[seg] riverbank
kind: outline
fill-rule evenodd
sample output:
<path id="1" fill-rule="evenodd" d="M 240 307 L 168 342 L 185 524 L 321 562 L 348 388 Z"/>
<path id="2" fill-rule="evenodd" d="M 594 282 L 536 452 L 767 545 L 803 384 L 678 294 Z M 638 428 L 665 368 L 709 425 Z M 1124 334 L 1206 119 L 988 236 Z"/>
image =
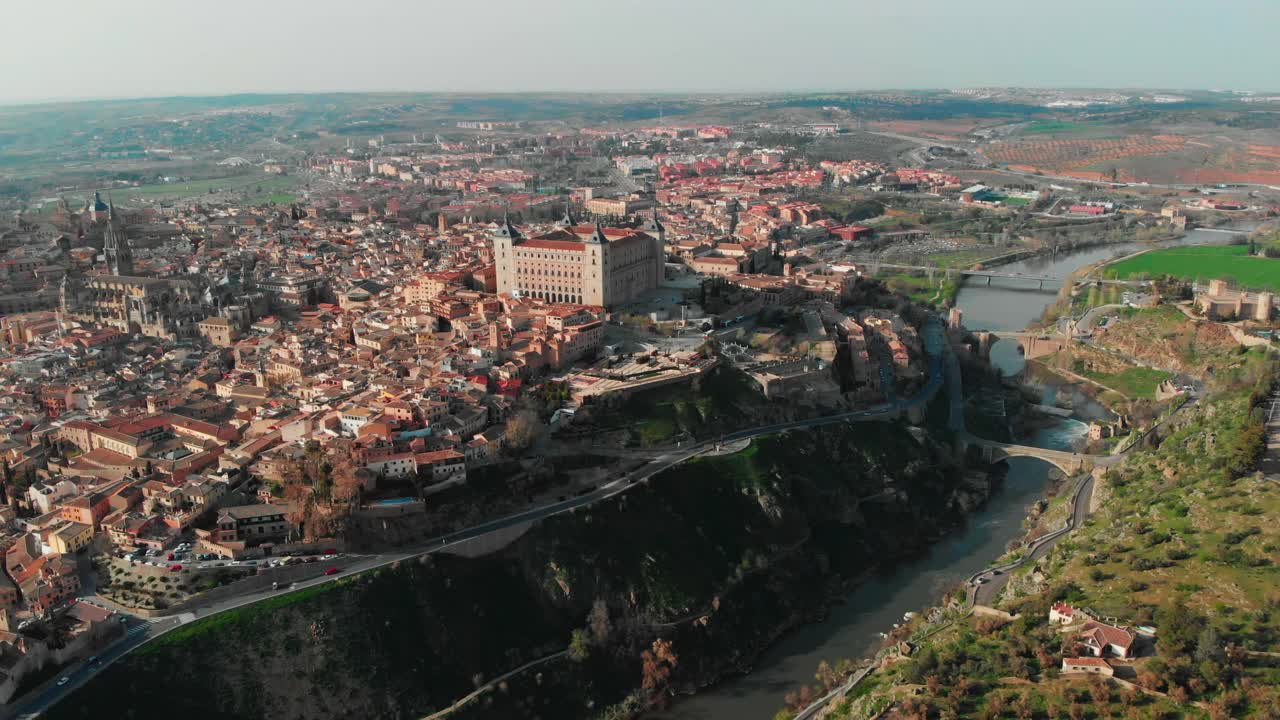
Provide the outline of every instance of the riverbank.
<path id="1" fill-rule="evenodd" d="M 971 328 L 1005 329 L 1012 331 L 1031 326 L 1040 317 L 1047 300 L 1038 310 L 1035 302 L 1027 302 L 1034 293 L 967 286 L 961 293 L 959 305 L 965 314 L 965 323 Z M 1109 412 L 1082 393 L 1076 392 L 1067 384 L 1053 382 L 1047 368 L 1036 370 L 1033 364 L 1029 373 L 1037 381 L 1032 384 L 1043 394 L 1043 405 L 1065 405 L 1073 408 L 1081 421 L 1109 419 Z M 1018 269 L 1028 273 L 1055 274 L 1066 277 L 1079 272 L 1086 266 L 1105 262 L 1109 259 L 1094 250 L 1049 266 L 1020 265 Z M 1001 352 L 1001 342 L 992 351 L 993 363 L 1003 363 L 1006 374 L 1020 374 L 1027 365 L 1017 352 Z M 875 696 L 865 681 L 853 695 L 860 708 L 874 713 L 889 704 L 882 696 Z M 1221 242 L 1226 239 L 1218 233 L 1207 236 L 1193 231 L 1179 240 L 1185 242 Z M 1055 501 L 1048 501 L 1038 519 L 1051 519 L 1065 511 L 1061 507 L 1055 508 Z M 1105 250 L 1123 255 L 1133 247 L 1107 246 Z M 857 698 L 872 698 L 880 705 L 872 707 Z M 1028 530 L 1028 537 L 1043 531 L 1042 527 Z M 1069 393 L 1068 402 L 1059 402 L 1060 393 Z M 919 614 L 916 623 L 922 623 L 924 617 L 937 613 Z M 1055 425 L 1052 419 L 1046 419 L 1047 428 Z M 910 606 L 899 606 L 896 610 L 909 610 Z M 1075 426 L 1077 433 L 1084 423 Z"/>
<path id="2" fill-rule="evenodd" d="M 1242 357 L 1230 379 L 1210 398 L 1187 408 L 1139 449 L 1136 461 L 1116 465 L 1095 480 L 1091 519 L 1035 562 L 1004 570 L 1005 592 L 991 600 L 996 610 L 963 617 L 884 663 L 843 702 L 831 703 L 830 720 L 871 718 L 893 703 L 904 717 L 995 717 L 1014 709 L 1022 717 L 1271 717 L 1279 696 L 1270 654 L 1276 650 L 1275 583 L 1269 553 L 1280 539 L 1280 530 L 1255 520 L 1270 515 L 1278 505 L 1275 479 L 1255 470 L 1266 433 L 1256 411 L 1267 406 L 1277 382 L 1276 368 L 1259 350 Z M 1075 654 L 1073 639 L 1048 618 L 1051 605 L 1068 602 L 1076 612 L 1137 633 L 1132 652 L 1119 659 L 1108 653 L 1105 676 L 1087 678 L 1062 671 L 1062 657 Z M 1230 593 L 1231 607 L 1223 613 L 1222 593 Z M 1185 660 L 1194 653 L 1206 659 L 1196 664 Z M 918 641 L 923 627 L 911 630 Z"/>
<path id="3" fill-rule="evenodd" d="M 1037 374 L 1028 386 L 1044 405 L 1072 407 L 1072 418 L 1042 417 L 1021 428 L 1034 434 L 1027 444 L 1074 449 L 1084 442 L 1087 435 L 1087 421 L 1110 419 L 1110 412 L 1067 384 L 1053 382 L 1052 376 Z M 961 288 L 957 303 L 963 312 L 967 327 L 1017 331 L 1033 325 L 1054 295 L 1010 287 L 965 285 Z M 1035 490 L 1013 520 L 1020 530 L 1016 535 L 1022 539 L 1044 531 L 1044 527 L 1021 530 L 1022 523 L 1035 516 L 1046 522 L 1057 517 L 1064 502 L 1045 499 L 1043 491 L 1050 486 L 1048 467 L 1034 460 L 1015 459 L 1008 461 L 1011 466 L 1010 481 L 1006 483 L 1006 491 L 1034 476 Z M 1082 267 L 1136 249 L 1130 244 L 1104 244 L 1056 257 L 1012 258 L 1013 270 L 1024 273 L 1068 277 Z M 903 602 L 876 609 L 881 623 L 873 632 L 889 632 L 906 611 L 916 611 L 944 599 L 945 588 L 937 588 L 933 594 L 921 601 Z M 1013 343 L 1001 342 L 993 348 L 991 361 L 1008 377 L 1020 376 L 1026 364 Z M 801 683 L 808 684 L 821 658 L 833 662 L 839 658 L 859 657 L 859 654 L 828 652 L 810 663 L 806 674 L 795 673 Z M 981 568 L 1007 554 L 1008 541 L 979 557 L 970 557 L 963 560 Z M 732 716 L 728 714 L 688 714 L 688 718 Z M 1007 408 L 1001 403 L 1002 420 L 998 423 L 1008 427 Z M 822 644 L 825 650 L 834 650 L 842 643 L 835 641 Z M 1026 512 L 1033 501 L 1038 510 L 1044 500 L 1043 512 Z M 1060 402 L 1059 394 L 1067 394 L 1067 402 Z M 741 692 L 732 685 L 727 692 Z M 773 710 L 782 707 L 783 703 L 774 703 Z M 1184 240 L 1198 239 L 1190 233 Z M 930 613 L 916 615 L 922 618 Z"/>
<path id="4" fill-rule="evenodd" d="M 1167 232 L 1140 238 L 1104 239 L 1106 238 L 1084 239 L 1072 242 L 1065 246 L 1056 244 L 1039 248 L 1021 250 L 994 257 L 975 264 L 973 269 L 988 269 L 1040 257 L 1047 257 L 1054 261 L 1060 252 L 1065 255 L 1084 250 L 1105 246 L 1113 246 L 1134 244 L 1141 245 L 1155 245 L 1179 240 L 1184 234 Z"/>

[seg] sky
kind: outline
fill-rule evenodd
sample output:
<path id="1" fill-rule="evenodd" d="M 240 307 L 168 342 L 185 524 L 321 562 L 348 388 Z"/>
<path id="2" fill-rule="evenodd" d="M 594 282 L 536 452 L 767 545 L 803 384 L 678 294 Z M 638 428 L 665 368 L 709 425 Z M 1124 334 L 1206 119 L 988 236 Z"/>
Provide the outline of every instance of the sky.
<path id="1" fill-rule="evenodd" d="M 596 91 L 749 92 L 993 86 L 1280 90 L 1280 45 L 1273 36 L 1280 25 L 1280 1 L 1264 0 L 1074 0 L 1065 3 L 1030 0 L 232 0 L 5 0 L 0 9 L 6 31 L 0 46 L 0 102 L 267 92 L 384 91 Z"/>

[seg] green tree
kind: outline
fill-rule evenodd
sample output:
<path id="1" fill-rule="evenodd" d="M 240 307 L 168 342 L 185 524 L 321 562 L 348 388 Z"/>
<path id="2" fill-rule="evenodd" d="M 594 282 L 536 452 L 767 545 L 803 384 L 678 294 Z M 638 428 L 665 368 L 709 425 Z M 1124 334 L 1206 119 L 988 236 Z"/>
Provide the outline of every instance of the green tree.
<path id="1" fill-rule="evenodd" d="M 1159 631 L 1158 649 L 1161 655 L 1167 658 L 1186 656 L 1196 647 L 1201 632 L 1205 625 L 1205 619 L 1186 605 L 1184 598 L 1178 597 L 1156 612 L 1156 620 Z"/>
<path id="2" fill-rule="evenodd" d="M 589 657 L 590 651 L 590 645 L 586 631 L 580 628 L 577 628 L 572 631 L 568 650 L 568 655 L 574 662 L 583 662 Z"/>

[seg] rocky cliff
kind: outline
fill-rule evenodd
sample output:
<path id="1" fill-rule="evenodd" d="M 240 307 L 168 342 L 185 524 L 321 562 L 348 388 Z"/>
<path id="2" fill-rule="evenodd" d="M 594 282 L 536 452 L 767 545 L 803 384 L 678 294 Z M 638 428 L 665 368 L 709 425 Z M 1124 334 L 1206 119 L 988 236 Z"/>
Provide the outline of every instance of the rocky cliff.
<path id="1" fill-rule="evenodd" d="M 516 677 L 454 717 L 593 717 L 636 692 L 643 679 L 641 653 L 659 637 L 669 641 L 680 661 L 645 696 L 692 691 L 728 673 L 745 670 L 764 647 L 787 629 L 821 614 L 833 589 L 885 563 L 919 551 L 984 498 L 990 487 L 965 476 L 945 448 L 920 432 L 889 424 L 863 424 L 764 438 L 742 453 L 684 464 L 608 502 L 546 520 L 504 551 L 477 559 L 435 555 L 190 623 L 124 658 L 54 709 L 49 717 L 192 718 L 419 718 L 448 705 L 491 678 L 575 643 L 575 656 Z"/>

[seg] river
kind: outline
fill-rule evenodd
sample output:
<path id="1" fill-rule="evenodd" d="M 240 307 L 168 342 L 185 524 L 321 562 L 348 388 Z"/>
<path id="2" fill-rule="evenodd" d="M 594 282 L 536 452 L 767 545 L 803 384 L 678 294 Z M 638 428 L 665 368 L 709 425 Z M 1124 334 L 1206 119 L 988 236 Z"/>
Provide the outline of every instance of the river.
<path id="1" fill-rule="evenodd" d="M 787 635 L 761 656 L 749 675 L 728 680 L 693 697 L 678 700 L 669 710 L 652 716 L 661 720 L 768 720 L 784 705 L 784 695 L 813 680 L 819 661 L 869 657 L 879 645 L 880 635 L 902 621 L 905 611 L 917 611 L 937 603 L 945 591 L 1004 553 L 1009 542 L 1023 535 L 1022 523 L 1030 506 L 1045 495 L 1051 466 L 1035 458 L 1018 457 L 1007 460 L 1009 468 L 1003 488 L 979 511 L 972 514 L 964 526 L 934 545 L 927 554 L 862 583 L 823 622 L 804 626 Z M 989 286 L 981 279 L 963 286 L 955 301 L 964 313 L 964 324 L 971 329 L 1019 330 L 1036 321 L 1055 299 L 1056 289 L 1037 290 L 1034 282 L 997 279 Z M 1147 246 L 1130 243 L 1094 247 L 1060 254 L 1056 258 L 1038 257 L 1001 266 L 1001 270 L 1062 278 L 1082 266 L 1137 251 Z M 1083 441 L 1088 426 L 1076 419 L 1062 419 L 1020 441 L 1053 449 L 1074 449 Z M 1022 360 L 1014 344 L 996 343 L 991 360 L 1011 375 L 1022 370 Z M 1207 244 L 1229 242 L 1231 235 L 1195 229 L 1169 244 Z"/>

